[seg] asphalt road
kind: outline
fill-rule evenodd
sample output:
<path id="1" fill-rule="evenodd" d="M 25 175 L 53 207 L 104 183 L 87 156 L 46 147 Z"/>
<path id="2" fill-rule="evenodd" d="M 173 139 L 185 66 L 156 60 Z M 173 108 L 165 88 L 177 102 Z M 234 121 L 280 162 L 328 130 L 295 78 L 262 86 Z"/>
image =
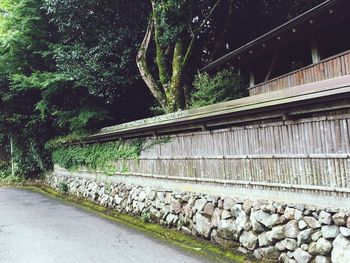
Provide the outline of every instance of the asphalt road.
<path id="1" fill-rule="evenodd" d="M 93 213 L 88 212 L 76 206 L 68 204 L 62 201 L 50 198 L 44 195 L 27 190 L 15 189 L 0 189 L 0 263 L 104 263 L 145 263 L 149 262 L 154 263 L 164 262 L 188 263 L 209 262 L 205 259 L 163 242 L 120 224 L 104 219 Z"/>

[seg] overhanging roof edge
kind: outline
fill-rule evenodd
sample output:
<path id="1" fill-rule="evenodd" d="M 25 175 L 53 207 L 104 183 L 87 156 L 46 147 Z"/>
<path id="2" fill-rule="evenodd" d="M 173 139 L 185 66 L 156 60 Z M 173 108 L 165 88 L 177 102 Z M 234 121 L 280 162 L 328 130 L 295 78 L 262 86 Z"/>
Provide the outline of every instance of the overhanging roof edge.
<path id="1" fill-rule="evenodd" d="M 200 69 L 200 72 L 205 72 L 210 70 L 223 64 L 228 62 L 234 58 L 258 44 L 264 42 L 269 39 L 283 32 L 292 27 L 305 21 L 316 14 L 320 13 L 326 9 L 334 5 L 344 1 L 345 0 L 328 0 L 292 19 L 283 24 L 264 34 L 242 46 L 235 50 L 234 50 L 219 58 Z"/>

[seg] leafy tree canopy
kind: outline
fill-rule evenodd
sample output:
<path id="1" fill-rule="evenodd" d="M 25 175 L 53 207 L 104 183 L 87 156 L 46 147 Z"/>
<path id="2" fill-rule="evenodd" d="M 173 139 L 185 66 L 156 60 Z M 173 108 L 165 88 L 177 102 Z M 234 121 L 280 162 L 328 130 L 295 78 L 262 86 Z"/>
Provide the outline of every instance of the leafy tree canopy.
<path id="1" fill-rule="evenodd" d="M 50 152 L 45 149 L 45 143 L 54 137 L 70 133 L 80 133 L 93 126 L 107 117 L 107 113 L 85 89 L 74 84 L 70 78 L 63 72 L 58 71 L 54 59 L 54 51 L 51 47 L 56 44 L 59 38 L 56 28 L 49 23 L 49 19 L 42 7 L 42 1 L 34 0 L 18 0 L 14 1 L 2 1 L 0 8 L 5 11 L 0 20 L 0 92 L 1 96 L 0 103 L 0 133 L 5 134 L 13 139 L 15 148 L 15 156 L 19 174 L 32 176 L 50 167 Z"/>
<path id="2" fill-rule="evenodd" d="M 45 6 L 52 22 L 57 26 L 62 40 L 54 46 L 54 56 L 59 70 L 80 86 L 87 87 L 90 94 L 102 98 L 108 103 L 118 102 L 127 97 L 131 89 L 137 89 L 135 85 L 140 77 L 135 61 L 136 53 L 143 36 L 149 13 L 148 14 L 149 5 L 143 0 L 101 0 L 97 1 L 85 0 L 45 0 Z"/>

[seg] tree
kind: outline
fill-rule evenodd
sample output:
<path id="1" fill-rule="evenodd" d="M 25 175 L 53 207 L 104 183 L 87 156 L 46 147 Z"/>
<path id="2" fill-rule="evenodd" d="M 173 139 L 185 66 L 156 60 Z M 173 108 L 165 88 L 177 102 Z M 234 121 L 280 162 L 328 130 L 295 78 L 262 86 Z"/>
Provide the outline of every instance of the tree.
<path id="1" fill-rule="evenodd" d="M 221 0 L 214 1 L 186 0 L 151 0 L 152 12 L 148 23 L 148 27 L 143 41 L 140 47 L 137 57 L 137 62 L 141 75 L 148 87 L 163 109 L 168 112 L 173 112 L 187 107 L 190 100 L 190 83 L 192 79 L 191 72 L 194 69 L 190 67 L 193 52 L 196 42 L 204 32 L 206 27 L 210 27 L 211 19 Z M 151 56 L 156 62 L 157 72 L 152 71 L 152 66 L 149 66 L 147 53 L 152 39 L 154 39 L 155 47 L 155 53 Z"/>
<path id="2" fill-rule="evenodd" d="M 167 112 L 172 112 L 188 107 L 192 91 L 191 83 L 197 70 L 203 65 L 208 63 L 254 38 L 303 12 L 319 3 L 323 0 L 267 0 L 261 1 L 247 0 L 150 0 L 152 9 L 147 30 L 137 56 L 137 63 L 142 76 L 148 87 L 163 109 Z"/>
<path id="3" fill-rule="evenodd" d="M 56 28 L 50 23 L 46 13 L 42 8 L 43 2 L 39 0 L 1 1 L 0 8 L 6 12 L 0 19 L 0 133 L 13 137 L 15 158 L 19 172 L 22 176 L 31 177 L 37 176 L 41 171 L 51 168 L 51 153 L 44 145 L 55 136 L 65 135 L 69 133 L 80 133 L 107 117 L 107 113 L 95 98 L 88 94 L 86 89 L 74 85 L 71 79 L 57 69 L 53 54 L 52 47 L 59 39 Z"/>
<path id="4" fill-rule="evenodd" d="M 75 84 L 87 88 L 90 94 L 103 99 L 106 103 L 118 105 L 126 98 L 131 99 L 130 95 L 136 93 L 131 91 L 139 89 L 138 82 L 140 76 L 134 59 L 143 36 L 144 26 L 147 22 L 149 8 L 145 1 L 139 0 L 101 0 L 97 1 L 85 0 L 45 0 L 45 7 L 52 21 L 56 25 L 61 36 L 61 41 L 55 47 L 55 60 L 60 71 L 73 80 Z M 137 90 L 138 94 L 143 91 Z"/>

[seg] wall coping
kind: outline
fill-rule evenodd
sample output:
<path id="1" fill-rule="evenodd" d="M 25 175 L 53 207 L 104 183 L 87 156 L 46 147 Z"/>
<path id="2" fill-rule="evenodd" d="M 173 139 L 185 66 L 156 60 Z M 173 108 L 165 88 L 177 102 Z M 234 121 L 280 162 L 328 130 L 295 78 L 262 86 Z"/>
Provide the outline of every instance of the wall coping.
<path id="1" fill-rule="evenodd" d="M 326 102 L 338 99 L 345 99 L 350 97 L 350 75 L 349 75 L 314 83 L 306 84 L 273 92 L 253 96 L 221 103 L 204 107 L 164 115 L 135 121 L 103 128 L 98 132 L 87 137 L 84 141 L 86 143 L 119 139 L 144 136 L 153 136 L 161 134 L 173 134 L 193 129 L 201 130 L 205 130 L 207 122 L 212 122 L 211 128 L 215 128 L 215 122 L 218 121 L 217 126 L 221 126 L 219 120 L 241 117 L 243 123 L 245 118 L 251 118 L 253 114 L 275 110 L 280 110 L 280 116 L 286 115 L 284 111 L 291 107 L 310 105 L 321 102 Z M 328 109 L 326 104 L 323 109 Z"/>

